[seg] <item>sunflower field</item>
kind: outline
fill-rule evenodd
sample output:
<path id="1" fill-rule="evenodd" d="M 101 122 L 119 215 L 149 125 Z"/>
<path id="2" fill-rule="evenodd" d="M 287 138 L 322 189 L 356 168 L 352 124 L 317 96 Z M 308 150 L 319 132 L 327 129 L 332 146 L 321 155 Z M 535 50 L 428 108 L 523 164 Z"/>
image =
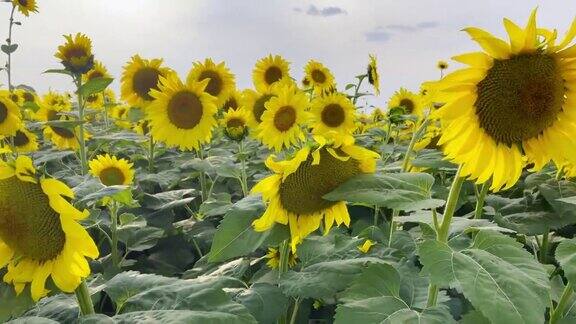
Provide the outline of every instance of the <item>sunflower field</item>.
<path id="1" fill-rule="evenodd" d="M 312 59 L 298 72 L 281 54 L 255 58 L 251 89 L 239 89 L 227 64 L 208 58 L 193 63 L 187 75 L 180 75 L 159 59 L 133 54 L 118 77 L 111 75 L 95 53 L 90 36 L 78 32 L 54 41 L 54 66 L 44 71 L 68 78 L 76 91 L 39 93 L 26 86 L 13 84 L 12 59 L 19 51 L 11 29 L 25 27 L 26 17 L 39 13 L 36 0 L 13 0 L 2 3 L 11 7 L 9 36 L 0 47 L 6 59 L 4 88 L 0 94 L 0 321 L 12 323 L 439 323 L 576 323 L 576 42 L 576 21 L 566 33 L 538 26 L 535 9 L 523 26 L 504 18 L 507 41 L 474 26 L 463 30 L 479 46 L 478 51 L 452 57 L 459 68 L 448 74 L 449 62 L 438 61 L 439 78 L 423 82 L 419 90 L 400 89 L 389 99 L 386 109 L 370 106 L 370 97 L 381 92 L 377 56 L 367 55 L 366 69 L 348 84 L 337 84 L 329 67 Z M 119 94 L 109 87 L 114 78 L 121 84 Z"/>

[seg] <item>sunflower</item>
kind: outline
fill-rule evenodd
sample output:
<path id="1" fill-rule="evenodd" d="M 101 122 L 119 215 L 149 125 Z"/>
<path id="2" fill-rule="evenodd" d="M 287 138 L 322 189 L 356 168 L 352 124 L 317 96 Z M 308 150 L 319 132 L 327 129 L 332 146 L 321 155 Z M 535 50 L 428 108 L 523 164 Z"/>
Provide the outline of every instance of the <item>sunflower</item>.
<path id="1" fill-rule="evenodd" d="M 33 133 L 27 130 L 26 128 L 22 127 L 16 131 L 16 135 L 7 137 L 8 141 L 14 145 L 16 152 L 21 153 L 28 153 L 32 152 L 37 151 L 39 146 L 38 143 L 37 136 Z"/>
<path id="2" fill-rule="evenodd" d="M 21 95 L 22 89 L 13 89 L 12 91 L 6 90 L 0 90 L 0 96 L 3 97 L 9 98 L 13 103 L 20 107 L 24 104 L 23 98 Z"/>
<path id="3" fill-rule="evenodd" d="M 69 94 L 63 94 L 51 91 L 48 91 L 42 98 L 42 103 L 52 110 L 61 111 L 71 111 L 72 105 Z"/>
<path id="4" fill-rule="evenodd" d="M 440 70 L 446 70 L 448 67 L 449 66 L 447 62 L 442 60 L 441 60 L 437 62 L 437 68 Z"/>
<path id="5" fill-rule="evenodd" d="M 144 119 L 139 121 L 132 127 L 132 129 L 133 131 L 140 135 L 144 136 L 148 135 L 150 131 L 149 122 L 148 120 Z"/>
<path id="6" fill-rule="evenodd" d="M 107 154 L 105 155 L 99 155 L 94 159 L 89 162 L 90 172 L 91 174 L 99 179 L 101 183 L 106 186 L 125 185 L 129 185 L 133 183 L 134 175 L 133 164 L 125 159 L 118 159 L 117 157 Z"/>
<path id="7" fill-rule="evenodd" d="M 22 98 L 23 105 L 28 103 L 37 104 L 38 100 L 38 97 L 36 93 L 34 92 L 22 89 L 20 92 L 20 95 Z"/>
<path id="8" fill-rule="evenodd" d="M 132 128 L 132 124 L 129 119 L 129 115 L 131 108 L 130 106 L 124 105 L 118 105 L 113 107 L 111 108 L 113 109 L 108 110 L 108 114 L 114 121 L 115 125 L 121 128 L 126 129 L 130 129 Z"/>
<path id="9" fill-rule="evenodd" d="M 99 61 L 95 60 L 94 65 L 91 70 L 82 75 L 83 82 L 85 83 L 94 79 L 99 78 L 110 78 L 110 76 L 105 66 Z"/>
<path id="10" fill-rule="evenodd" d="M 367 69 L 367 74 L 369 83 L 373 86 L 377 95 L 381 94 L 380 93 L 380 88 L 379 75 L 377 67 L 377 60 L 375 56 L 373 55 L 369 55 L 370 62 L 369 63 Z"/>
<path id="11" fill-rule="evenodd" d="M 91 273 L 86 257 L 94 259 L 100 254 L 91 237 L 77 221 L 84 219 L 89 215 L 88 211 L 78 211 L 68 200 L 74 198 L 74 192 L 66 185 L 58 180 L 45 177 L 38 178 L 31 159 L 25 156 L 19 156 L 14 165 L 0 161 L 0 268 L 7 266 L 7 272 L 3 279 L 8 283 L 13 285 L 18 294 L 23 291 L 27 283 L 30 283 L 31 295 L 35 302 L 49 293 L 45 286 L 48 276 L 61 291 L 72 293 L 84 279 Z"/>
<path id="12" fill-rule="evenodd" d="M 38 13 L 38 8 L 36 2 L 36 0 L 12 0 L 12 2 L 13 6 L 17 7 L 19 12 L 20 12 L 27 17 L 29 16 L 30 12 Z"/>
<path id="13" fill-rule="evenodd" d="M 233 110 L 228 110 L 224 115 L 220 121 L 221 126 L 222 124 L 224 134 L 230 139 L 236 141 L 242 141 L 248 132 L 248 115 L 244 108 Z"/>
<path id="14" fill-rule="evenodd" d="M 573 138 L 576 129 L 576 45 L 569 46 L 576 34 L 576 20 L 560 44 L 556 44 L 556 32 L 536 27 L 536 12 L 534 9 L 524 29 L 505 18 L 504 23 L 510 39 L 510 44 L 478 28 L 465 28 L 466 32 L 481 46 L 484 51 L 465 54 L 452 58 L 456 61 L 470 66 L 454 72 L 432 84 L 437 91 L 436 99 L 446 104 L 437 111 L 441 119 L 443 131 L 440 141 L 448 158 L 462 166 L 462 175 L 482 184 L 492 178 L 491 191 L 512 187 L 519 178 L 526 162 L 534 164 L 534 170 L 539 170 L 551 160 L 560 165 L 576 162 L 576 143 Z"/>
<path id="15" fill-rule="evenodd" d="M 249 117 L 248 120 L 248 125 L 252 131 L 256 131 L 258 126 L 262 121 L 262 116 L 266 108 L 266 104 L 269 100 L 275 96 L 275 93 L 270 90 L 265 92 L 257 92 L 250 89 L 246 89 L 242 94 L 242 98 L 241 105 L 247 112 Z"/>
<path id="16" fill-rule="evenodd" d="M 412 92 L 404 88 L 399 88 L 390 99 L 388 103 L 388 108 L 391 109 L 395 108 L 402 107 L 405 113 L 406 114 L 415 116 L 419 119 L 423 118 L 424 114 L 424 107 L 422 103 L 421 98 L 418 94 Z"/>
<path id="17" fill-rule="evenodd" d="M 185 85 L 174 73 L 165 78 L 161 76 L 159 90 L 153 89 L 150 94 L 155 100 L 146 110 L 147 117 L 150 121 L 151 133 L 156 141 L 163 142 L 170 147 L 178 147 L 183 150 L 199 149 L 200 145 L 210 141 L 213 129 L 217 124 L 215 117 L 217 111 L 216 98 L 208 94 L 205 90 L 211 80 L 205 79 L 199 83 L 190 79 Z"/>
<path id="18" fill-rule="evenodd" d="M 268 248 L 268 251 L 265 257 L 269 260 L 265 263 L 272 269 L 278 269 L 280 264 L 280 253 L 278 249 L 276 248 Z M 288 266 L 289 268 L 293 268 L 297 263 L 297 258 L 296 254 L 292 251 L 289 252 L 288 262 Z"/>
<path id="19" fill-rule="evenodd" d="M 221 107 L 229 97 L 229 95 L 235 88 L 235 83 L 234 76 L 225 65 L 224 61 L 216 65 L 211 59 L 207 58 L 204 62 L 195 62 L 187 77 L 187 83 L 190 84 L 194 82 L 199 82 L 205 80 L 209 81 L 204 91 L 217 98 L 217 107 Z"/>
<path id="20" fill-rule="evenodd" d="M 312 116 L 307 110 L 309 103 L 308 96 L 299 90 L 294 86 L 282 86 L 277 92 L 277 95 L 266 102 L 265 106 L 266 108 L 261 117 L 262 122 L 258 126 L 256 137 L 269 148 L 278 151 L 305 140 L 305 135 L 301 128 L 307 125 Z"/>
<path id="21" fill-rule="evenodd" d="M 78 135 L 79 137 L 79 127 L 75 127 L 73 130 L 63 127 L 54 126 L 50 125 L 45 125 L 43 132 L 44 138 L 52 142 L 58 149 L 65 150 L 69 149 L 72 150 L 78 150 L 79 148 Z M 87 140 L 90 136 L 86 130 L 83 137 Z"/>
<path id="22" fill-rule="evenodd" d="M 271 56 L 273 55 L 269 55 L 257 61 L 252 74 L 253 83 L 257 91 L 264 92 L 270 90 L 270 87 L 281 80 L 291 80 L 289 73 L 289 63 L 279 55 Z"/>
<path id="23" fill-rule="evenodd" d="M 93 68 L 94 64 L 94 56 L 92 53 L 92 44 L 90 38 L 83 34 L 77 33 L 73 39 L 72 35 L 64 35 L 66 42 L 64 45 L 60 45 L 55 56 L 62 61 L 61 62 L 68 71 L 77 74 L 82 74 L 87 72 Z"/>
<path id="24" fill-rule="evenodd" d="M 323 64 L 313 60 L 310 60 L 305 67 L 305 79 L 309 81 L 314 90 L 314 93 L 318 95 L 322 95 L 333 92 L 335 88 L 335 79 L 330 70 L 326 68 Z"/>
<path id="25" fill-rule="evenodd" d="M 230 110 L 235 110 L 239 108 L 240 107 L 241 99 L 242 101 L 241 93 L 235 89 L 229 93 L 228 97 L 224 103 L 221 107 L 222 112 L 227 112 Z"/>
<path id="26" fill-rule="evenodd" d="M 20 109 L 9 97 L 0 96 L 0 135 L 11 136 L 15 135 L 16 132 L 22 125 Z"/>
<path id="27" fill-rule="evenodd" d="M 354 140 L 352 135 L 356 128 L 356 117 L 355 108 L 351 101 L 344 94 L 338 93 L 333 93 L 324 96 L 316 97 L 311 104 L 311 113 L 313 114 L 312 129 L 312 134 L 317 135 L 321 135 L 333 141 L 337 145 L 348 145 L 352 144 Z"/>
<path id="28" fill-rule="evenodd" d="M 326 200 L 322 197 L 332 191 L 345 181 L 361 173 L 374 173 L 378 154 L 355 145 L 343 146 L 336 148 L 322 144 L 317 148 L 305 147 L 298 151 L 293 159 L 279 162 L 274 161 L 274 156 L 270 156 L 266 162 L 267 167 L 272 170 L 275 174 L 260 181 L 253 189 L 253 193 L 262 193 L 264 201 L 268 203 L 266 210 L 262 216 L 253 222 L 254 229 L 260 232 L 268 230 L 276 223 L 289 225 L 290 230 L 292 251 L 296 252 L 296 246 L 307 236 L 319 228 L 322 221 L 324 221 L 324 229 L 327 233 L 335 223 L 349 225 L 350 218 L 345 201 L 335 202 Z"/>
<path id="29" fill-rule="evenodd" d="M 107 105 L 113 105 L 117 103 L 117 98 L 115 93 L 112 89 L 108 88 L 107 88 L 103 91 L 104 103 Z"/>
<path id="30" fill-rule="evenodd" d="M 367 253 L 368 253 L 372 246 L 376 245 L 377 244 L 373 241 L 369 239 L 368 239 L 361 245 L 360 245 L 357 247 L 359 251 L 366 254 Z"/>
<path id="31" fill-rule="evenodd" d="M 371 122 L 377 123 L 385 120 L 386 118 L 386 114 L 379 108 L 375 108 L 372 112 L 370 116 L 370 119 L 373 121 Z"/>
<path id="32" fill-rule="evenodd" d="M 129 105 L 143 108 L 150 104 L 153 100 L 150 94 L 150 90 L 154 89 L 158 89 L 158 85 L 160 77 L 167 77 L 172 71 L 168 68 L 162 66 L 162 59 L 151 59 L 153 60 L 142 59 L 139 55 L 135 55 L 131 59 L 124 67 L 124 70 L 121 79 L 121 98 L 126 101 Z"/>

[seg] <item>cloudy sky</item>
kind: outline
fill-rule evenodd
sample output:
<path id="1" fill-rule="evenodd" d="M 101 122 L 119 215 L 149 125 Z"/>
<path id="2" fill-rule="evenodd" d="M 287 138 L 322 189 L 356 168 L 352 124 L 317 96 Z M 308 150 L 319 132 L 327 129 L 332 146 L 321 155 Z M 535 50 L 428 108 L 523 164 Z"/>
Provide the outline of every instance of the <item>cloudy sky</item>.
<path id="1" fill-rule="evenodd" d="M 455 54 L 478 49 L 460 29 L 469 26 L 479 26 L 503 37 L 502 17 L 509 17 L 524 26 L 531 9 L 538 6 L 540 24 L 550 28 L 558 28 L 562 36 L 576 14 L 576 1 L 570 0 L 491 0 L 473 1 L 451 0 L 328 0 L 317 1 L 291 0 L 37 0 L 40 12 L 29 17 L 17 16 L 24 24 L 15 28 L 14 39 L 20 46 L 13 59 L 14 84 L 25 83 L 42 92 L 49 89 L 68 90 L 73 86 L 69 80 L 59 75 L 42 75 L 43 70 L 60 67 L 53 55 L 64 34 L 83 32 L 92 38 L 96 58 L 104 63 L 115 77 L 119 77 L 126 61 L 136 53 L 148 58 L 162 57 L 168 65 L 185 77 L 193 62 L 208 57 L 225 62 L 236 75 L 238 86 L 242 88 L 251 86 L 251 70 L 257 59 L 270 53 L 282 55 L 291 62 L 291 74 L 301 80 L 303 67 L 309 59 L 320 60 L 335 73 L 339 85 L 343 86 L 365 70 L 369 52 L 378 56 L 382 88 L 381 96 L 370 99 L 370 103 L 379 106 L 385 105 L 390 95 L 401 86 L 416 90 L 422 81 L 437 78 L 440 73 L 434 68 L 438 59 L 448 59 Z M 7 35 L 8 29 L 9 3 L 0 3 L 1 35 Z M 116 80 L 113 88 L 118 89 L 120 84 Z M 0 82 L 5 84 L 5 74 Z"/>

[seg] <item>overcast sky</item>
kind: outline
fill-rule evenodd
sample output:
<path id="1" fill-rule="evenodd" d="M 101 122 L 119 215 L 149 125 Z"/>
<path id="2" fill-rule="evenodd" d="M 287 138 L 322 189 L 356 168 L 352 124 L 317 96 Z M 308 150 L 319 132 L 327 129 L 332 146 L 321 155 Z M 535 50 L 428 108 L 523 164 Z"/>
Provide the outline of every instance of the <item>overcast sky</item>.
<path id="1" fill-rule="evenodd" d="M 146 58 L 161 57 L 184 78 L 194 61 L 210 57 L 218 61 L 224 60 L 235 75 L 239 88 L 251 87 L 251 71 L 256 60 L 270 53 L 282 55 L 291 62 L 291 75 L 301 80 L 303 67 L 309 59 L 319 60 L 331 69 L 342 87 L 365 69 L 369 52 L 378 56 L 382 91 L 379 97 L 370 99 L 371 105 L 384 106 L 391 94 L 401 86 L 417 91 L 420 82 L 439 77 L 435 65 L 438 59 L 448 59 L 455 54 L 478 49 L 460 29 L 469 26 L 478 26 L 503 37 L 502 17 L 509 17 L 523 26 L 532 8 L 538 6 L 539 25 L 559 29 L 560 35 L 564 34 L 576 14 L 576 0 L 489 0 L 475 1 L 453 0 L 327 0 L 320 1 L 286 0 L 38 0 L 39 12 L 28 17 L 18 16 L 24 25 L 15 27 L 14 40 L 20 47 L 13 57 L 13 79 L 15 84 L 25 83 L 42 92 L 49 89 L 70 90 L 73 84 L 62 75 L 41 75 L 45 69 L 61 67 L 53 53 L 63 41 L 62 34 L 82 32 L 92 38 L 96 58 L 104 63 L 112 74 L 119 79 L 124 63 L 136 52 Z M 0 35 L 8 35 L 9 4 L 0 2 Z M 115 81 L 113 86 L 117 91 L 119 84 Z M 7 83 L 3 73 L 1 83 Z"/>

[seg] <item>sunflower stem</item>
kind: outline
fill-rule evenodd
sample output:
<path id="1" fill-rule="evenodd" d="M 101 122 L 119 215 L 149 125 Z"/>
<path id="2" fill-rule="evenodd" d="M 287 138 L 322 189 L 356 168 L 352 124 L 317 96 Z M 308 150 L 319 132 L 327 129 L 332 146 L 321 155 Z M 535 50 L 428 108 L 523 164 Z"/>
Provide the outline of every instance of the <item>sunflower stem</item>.
<path id="1" fill-rule="evenodd" d="M 539 262 L 545 264 L 546 264 L 548 260 L 547 256 L 548 252 L 549 240 L 549 230 L 548 230 L 543 234 L 542 239 L 541 247 L 539 253 Z"/>
<path id="2" fill-rule="evenodd" d="M 358 98 L 359 98 L 358 93 L 359 95 L 359 90 L 364 80 L 367 76 L 368 75 L 363 75 L 358 78 L 358 82 L 355 88 L 355 92 L 353 98 L 353 103 L 355 106 Z"/>
<path id="3" fill-rule="evenodd" d="M 486 181 L 482 186 L 481 190 L 478 194 L 477 199 L 475 210 L 474 219 L 481 219 L 482 217 L 484 204 L 485 200 L 489 187 L 488 183 Z"/>
<path id="4" fill-rule="evenodd" d="M 247 179 L 245 154 L 244 145 L 244 144 L 243 140 L 238 143 L 239 148 L 238 151 L 238 157 L 241 163 L 241 176 L 240 181 L 242 189 L 243 195 L 245 198 L 248 194 Z"/>
<path id="5" fill-rule="evenodd" d="M 418 141 L 422 134 L 426 129 L 429 123 L 429 119 L 425 119 L 418 128 L 413 134 L 412 138 L 406 151 L 405 154 L 402 167 L 402 172 L 408 172 L 408 171 L 410 167 L 410 157 L 414 149 L 414 147 L 417 141 Z"/>
<path id="6" fill-rule="evenodd" d="M 155 143 L 152 135 L 150 133 L 149 138 L 149 147 L 148 166 L 148 170 L 151 174 L 152 173 L 154 172 L 155 164 L 154 166 L 155 152 Z"/>
<path id="7" fill-rule="evenodd" d="M 93 304 L 89 290 L 85 280 L 83 279 L 78 287 L 76 288 L 75 293 L 81 313 L 84 316 L 90 315 L 95 313 Z"/>
<path id="8" fill-rule="evenodd" d="M 85 132 L 84 127 L 84 104 L 82 95 L 80 91 L 82 84 L 81 75 L 77 73 L 74 77 L 77 89 L 78 107 L 78 116 L 80 124 L 79 125 L 79 134 L 78 138 L 79 146 L 79 152 L 81 167 L 81 174 L 86 175 L 88 171 L 87 154 L 86 149 L 86 145 L 84 136 Z"/>
<path id="9" fill-rule="evenodd" d="M 207 200 L 207 191 L 206 176 L 203 171 L 199 171 L 199 178 L 201 189 L 201 197 L 203 203 Z M 205 160 L 204 159 L 204 147 L 202 146 L 201 145 L 198 151 L 198 156 L 201 161 Z"/>
<path id="10" fill-rule="evenodd" d="M 294 304 L 290 320 L 290 324 L 295 324 L 296 322 L 300 304 L 300 297 L 297 297 L 294 302 Z"/>
<path id="11" fill-rule="evenodd" d="M 118 224 L 118 207 L 116 202 L 112 201 L 109 206 L 110 215 L 111 223 L 110 229 L 111 233 L 111 251 L 112 263 L 115 268 L 119 266 L 118 235 L 118 230 L 117 232 Z"/>
<path id="12" fill-rule="evenodd" d="M 285 240 L 280 244 L 279 251 L 279 277 L 284 273 L 288 271 L 289 267 L 290 244 L 289 240 Z"/>
<path id="13" fill-rule="evenodd" d="M 12 30 L 14 23 L 14 14 L 16 7 L 15 3 L 14 5 L 13 3 L 9 20 L 9 30 L 8 37 L 6 40 L 8 47 L 11 47 L 12 43 Z M 11 51 L 8 51 L 7 56 L 7 60 L 6 69 L 8 80 L 8 86 L 9 92 L 13 90 L 11 75 Z"/>
<path id="14" fill-rule="evenodd" d="M 572 282 L 568 282 L 568 283 L 564 289 L 556 308 L 552 309 L 551 307 L 550 312 L 550 318 L 549 323 L 552 324 L 556 324 L 563 316 L 564 310 L 571 297 L 573 294 L 573 288 Z"/>

